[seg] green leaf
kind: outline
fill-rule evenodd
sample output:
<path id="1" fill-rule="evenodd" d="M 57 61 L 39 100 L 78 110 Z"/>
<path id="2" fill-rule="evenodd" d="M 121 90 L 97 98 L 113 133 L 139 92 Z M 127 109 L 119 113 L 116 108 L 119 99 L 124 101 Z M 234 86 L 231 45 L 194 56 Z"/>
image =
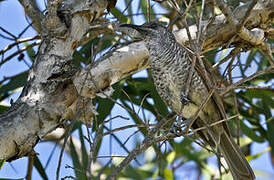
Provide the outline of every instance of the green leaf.
<path id="1" fill-rule="evenodd" d="M 153 105 L 148 102 L 148 98 L 152 98 L 151 93 L 151 89 L 153 88 L 149 82 L 147 78 L 136 78 L 132 79 L 128 79 L 126 80 L 127 86 L 124 86 L 123 89 L 126 93 L 128 96 L 121 96 L 120 99 L 127 100 L 129 100 L 128 97 L 130 98 L 132 103 L 142 107 L 151 112 L 154 114 L 156 114 L 155 107 L 154 109 Z"/>
<path id="2" fill-rule="evenodd" d="M 0 105 L 0 114 L 5 111 L 9 108 L 8 106 Z"/>
<path id="3" fill-rule="evenodd" d="M 117 18 L 120 22 L 127 23 L 127 17 L 126 19 L 125 15 L 123 15 L 121 11 L 115 7 L 116 8 L 112 8 L 111 11 L 111 12 L 115 18 Z"/>
<path id="4" fill-rule="evenodd" d="M 250 90 L 245 90 L 247 91 L 243 94 L 247 97 L 251 99 L 256 98 L 260 98 L 264 100 L 269 107 L 268 108 L 268 109 L 270 108 L 274 108 L 273 92 L 272 90 L 268 90 L 252 89 L 254 90 L 248 89 Z"/>
<path id="5" fill-rule="evenodd" d="M 12 78 L 8 83 L 0 87 L 0 96 L 4 95 L 4 94 L 14 90 L 25 85 L 27 80 L 28 72 L 26 71 L 13 77 Z"/>
<path id="6" fill-rule="evenodd" d="M 259 51 L 258 51 L 257 55 L 258 54 L 262 57 L 259 57 L 260 61 L 259 60 L 258 71 L 261 70 L 265 69 L 270 64 L 267 56 Z"/>
<path id="7" fill-rule="evenodd" d="M 32 62 L 34 62 L 36 55 L 36 53 L 33 48 L 27 48 L 27 50 L 26 51 L 28 56 Z M 26 45 L 24 46 L 29 46 L 29 43 L 27 42 L 23 43 Z"/>
<path id="8" fill-rule="evenodd" d="M 78 130 L 79 132 L 79 136 L 81 144 L 81 148 L 82 162 L 82 166 L 84 167 L 88 167 L 88 160 L 89 158 L 86 147 L 85 146 L 85 142 L 84 144 L 85 140 L 84 137 L 81 126 Z"/>
<path id="9" fill-rule="evenodd" d="M 111 100 L 107 98 L 102 98 L 97 96 L 94 100 L 98 105 L 97 109 L 96 110 L 98 113 L 97 120 L 99 121 L 96 123 L 100 124 L 110 113 L 115 103 Z M 118 83 L 117 83 L 112 86 L 114 90 L 113 94 L 111 96 L 113 100 L 117 100 L 121 93 L 120 91 L 122 84 L 121 86 L 120 82 Z"/>
<path id="10" fill-rule="evenodd" d="M 130 166 L 126 166 L 125 170 L 120 174 L 120 177 L 126 177 L 132 179 L 144 179 L 151 178 L 153 174 L 151 171 L 141 170 L 143 169 L 138 168 L 134 168 Z"/>
<path id="11" fill-rule="evenodd" d="M 159 175 L 159 168 L 157 168 L 154 172 L 152 176 L 152 179 L 155 180 L 156 180 Z"/>
<path id="12" fill-rule="evenodd" d="M 264 138 L 261 137 L 256 134 L 253 129 L 248 127 L 248 125 L 247 127 L 243 121 L 240 121 L 240 125 L 241 129 L 245 135 L 246 135 L 254 141 L 259 142 L 263 142 L 265 141 Z"/>
<path id="13" fill-rule="evenodd" d="M 166 180 L 173 180 L 174 179 L 173 172 L 170 170 L 166 168 L 164 170 L 164 176 Z"/>
<path id="14" fill-rule="evenodd" d="M 172 163 L 174 160 L 176 156 L 176 152 L 174 151 L 170 152 L 167 156 L 167 158 L 166 158 L 168 163 Z"/>
<path id="15" fill-rule="evenodd" d="M 176 153 L 176 156 L 179 157 L 186 157 L 182 160 L 185 161 L 185 162 L 191 160 L 195 161 L 199 167 L 204 167 L 202 160 L 209 156 L 205 156 L 205 152 L 203 151 L 198 151 L 196 150 L 191 146 L 192 140 L 189 140 L 194 138 L 194 136 L 190 136 L 190 138 L 184 138 L 184 140 L 180 143 L 172 142 L 172 145 Z M 207 155 L 209 154 L 207 153 L 206 153 Z"/>
<path id="16" fill-rule="evenodd" d="M 87 176 L 82 172 L 85 172 L 85 168 L 83 167 L 82 166 L 79 160 L 79 158 L 74 145 L 72 140 L 70 137 L 70 147 L 71 157 L 73 162 L 73 166 L 76 178 L 76 179 L 80 179 L 83 180 L 87 179 Z"/>
<path id="17" fill-rule="evenodd" d="M 256 54 L 258 51 L 258 50 L 254 48 L 255 49 L 253 49 L 250 51 L 246 61 L 244 64 L 243 71 L 244 71 L 248 70 L 246 69 L 252 66 L 251 65 L 252 61 L 254 61 L 254 58 Z"/>
<path id="18" fill-rule="evenodd" d="M 261 152 L 251 156 L 252 155 L 249 155 L 246 157 L 248 161 L 254 160 L 258 158 L 262 155 L 268 152 L 270 152 L 270 147 L 267 148 Z"/>
<path id="19" fill-rule="evenodd" d="M 216 56 L 218 51 L 216 50 L 218 49 L 215 49 L 211 50 L 205 53 L 205 56 L 208 61 L 212 64 L 216 63 L 215 62 Z M 216 61 L 222 60 L 221 59 L 221 55 L 219 59 L 219 60 Z"/>
<path id="20" fill-rule="evenodd" d="M 95 110 L 98 112 L 97 121 L 93 123 L 97 123 L 98 124 L 93 126 L 93 130 L 94 132 L 96 127 L 97 128 L 99 123 L 100 125 L 109 115 L 111 111 L 114 106 L 115 103 L 111 100 L 107 98 L 96 97 L 93 101 L 94 102 L 98 105 L 97 109 Z M 112 93 L 111 97 L 113 100 L 117 100 L 121 93 L 121 90 L 122 82 L 115 83 L 117 84 L 112 85 L 112 87 L 114 90 L 113 95 Z M 97 144 L 96 149 L 95 147 L 94 157 L 97 157 L 98 152 L 101 146 L 102 140 L 102 138 Z M 103 132 L 98 132 L 101 133 Z"/>
<path id="21" fill-rule="evenodd" d="M 124 171 L 123 174 L 127 177 L 129 177 L 135 179 L 143 179 L 141 175 L 138 170 L 138 169 L 130 167 L 132 166 L 127 166 Z"/>
<path id="22" fill-rule="evenodd" d="M 131 2 L 132 4 L 132 0 L 125 0 L 126 5 L 128 5 L 127 12 L 128 16 L 129 15 L 133 14 L 132 8 L 131 4 L 132 6 Z M 129 17 L 131 21 L 132 24 L 134 22 L 134 18 L 133 17 L 135 16 L 129 16 Z"/>
<path id="23" fill-rule="evenodd" d="M 6 161 L 0 161 L 0 170 L 1 170 L 5 162 Z"/>
<path id="24" fill-rule="evenodd" d="M 34 166 L 37 170 L 41 177 L 45 180 L 49 179 L 48 178 L 44 168 L 43 167 L 38 157 L 36 155 L 34 158 Z"/>
<path id="25" fill-rule="evenodd" d="M 152 9 L 150 5 L 149 9 L 150 7 L 150 11 L 148 11 L 148 6 L 147 2 L 149 1 L 146 0 L 140 0 L 139 3 L 140 3 L 138 9 L 141 8 L 143 15 L 147 22 L 148 20 L 149 22 L 149 15 L 150 17 L 150 18 L 152 21 L 156 19 L 155 13 L 153 9 L 153 7 Z M 147 13 L 150 12 L 150 15 Z"/>
<path id="26" fill-rule="evenodd" d="M 128 113 L 131 117 L 135 123 L 136 124 L 144 124 L 143 122 L 136 113 L 129 111 L 128 112 Z M 131 109 L 131 105 L 130 107 L 126 102 L 126 101 L 121 99 L 122 104 L 128 109 Z M 144 128 L 140 128 L 140 132 L 144 135 L 148 134 L 147 133 L 147 132 Z"/>
<path id="27" fill-rule="evenodd" d="M 273 119 L 272 112 L 271 114 L 271 109 L 267 106 L 269 106 L 267 98 L 264 98 L 262 104 L 263 102 L 263 106 L 265 111 L 265 115 L 267 122 L 266 120 L 267 124 L 266 122 L 267 128 L 267 138 L 271 147 L 271 151 L 273 155 L 274 153 L 274 125 L 273 120 L 270 119 Z"/>
<path id="28" fill-rule="evenodd" d="M 84 58 L 79 51 L 75 50 L 73 54 L 73 58 L 74 64 L 77 66 L 75 67 L 80 67 L 81 65 L 81 63 L 83 63 L 87 64 L 88 63 L 88 59 L 90 58 Z"/>

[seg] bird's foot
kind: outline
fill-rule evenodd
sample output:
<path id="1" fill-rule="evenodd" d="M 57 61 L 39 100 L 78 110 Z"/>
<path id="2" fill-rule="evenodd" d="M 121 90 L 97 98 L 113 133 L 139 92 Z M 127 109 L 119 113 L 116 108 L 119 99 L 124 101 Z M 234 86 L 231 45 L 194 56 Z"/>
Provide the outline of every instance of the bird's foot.
<path id="1" fill-rule="evenodd" d="M 176 122 L 174 122 L 170 129 L 170 133 L 171 133 L 177 136 L 178 137 L 180 137 L 182 132 L 182 126 L 180 125 Z"/>
<path id="2" fill-rule="evenodd" d="M 179 120 L 179 122 L 174 122 L 174 123 L 171 128 L 170 131 L 172 133 L 179 137 L 182 136 L 184 136 L 188 134 L 190 129 L 194 122 L 194 119 L 192 118 L 187 119 L 183 118 L 184 119 Z"/>
<path id="3" fill-rule="evenodd" d="M 182 117 L 179 117 L 178 121 L 174 122 L 174 123 L 170 129 L 170 132 L 174 134 L 179 137 L 180 136 L 184 135 L 185 134 L 185 130 L 188 129 L 187 131 L 187 133 L 189 129 L 188 125 L 191 121 L 191 119 L 186 119 Z M 182 130 L 185 129 L 184 131 Z"/>
<path id="4" fill-rule="evenodd" d="M 183 133 L 183 134 L 187 135 L 189 132 L 189 131 L 195 120 L 196 119 L 190 118 L 188 120 L 187 118 L 184 122 L 185 126 Z"/>
<path id="5" fill-rule="evenodd" d="M 188 105 L 190 102 L 189 98 L 187 97 L 188 96 L 183 93 L 181 93 L 181 103 L 184 105 Z"/>

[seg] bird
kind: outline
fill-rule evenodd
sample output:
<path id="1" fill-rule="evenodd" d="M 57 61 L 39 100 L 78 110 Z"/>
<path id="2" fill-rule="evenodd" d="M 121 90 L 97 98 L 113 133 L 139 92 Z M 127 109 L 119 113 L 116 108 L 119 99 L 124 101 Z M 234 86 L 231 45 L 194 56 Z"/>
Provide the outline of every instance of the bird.
<path id="1" fill-rule="evenodd" d="M 210 90 L 205 81 L 196 68 L 194 68 L 188 93 L 186 91 L 187 83 L 191 69 L 192 64 L 191 55 L 187 49 L 176 41 L 174 34 L 163 25 L 158 22 L 152 21 L 141 25 L 125 24 L 121 24 L 120 27 L 130 28 L 136 30 L 139 34 L 149 52 L 149 65 L 154 83 L 157 91 L 163 101 L 176 113 L 184 119 L 189 120 L 194 117 L 195 114 L 209 94 Z M 213 148 L 218 148 L 227 163 L 234 180 L 251 180 L 256 178 L 253 171 L 243 154 L 231 135 L 227 123 L 228 122 L 216 123 L 224 118 L 224 117 L 214 97 L 210 97 L 203 109 L 199 111 L 197 119 L 193 123 L 191 127 L 192 130 L 202 127 L 206 127 L 206 128 L 197 132 L 202 140 Z M 217 124 L 213 126 L 207 126 L 214 123 Z"/>

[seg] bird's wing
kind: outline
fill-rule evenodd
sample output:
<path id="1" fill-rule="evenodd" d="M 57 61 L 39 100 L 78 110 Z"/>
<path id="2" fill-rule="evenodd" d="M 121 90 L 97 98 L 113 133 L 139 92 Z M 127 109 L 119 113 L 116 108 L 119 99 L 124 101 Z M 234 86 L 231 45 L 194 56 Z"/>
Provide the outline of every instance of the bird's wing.
<path id="1" fill-rule="evenodd" d="M 211 90 L 208 83 L 207 82 L 205 73 L 209 76 L 209 78 L 211 81 L 211 82 L 213 85 L 217 84 L 215 79 L 216 79 L 213 75 L 209 70 L 207 70 L 204 72 L 203 68 L 202 68 L 200 63 L 197 60 L 195 64 L 195 69 L 203 81 L 208 90 L 208 93 Z M 223 101 L 219 94 L 215 92 L 214 92 L 211 99 L 212 99 L 214 104 L 215 104 L 216 108 L 217 109 L 219 113 L 221 118 L 220 120 L 225 119 L 227 119 L 227 117 L 224 106 Z M 222 123 L 224 128 L 226 132 L 230 135 L 230 131 L 228 127 L 228 123 L 225 121 Z"/>

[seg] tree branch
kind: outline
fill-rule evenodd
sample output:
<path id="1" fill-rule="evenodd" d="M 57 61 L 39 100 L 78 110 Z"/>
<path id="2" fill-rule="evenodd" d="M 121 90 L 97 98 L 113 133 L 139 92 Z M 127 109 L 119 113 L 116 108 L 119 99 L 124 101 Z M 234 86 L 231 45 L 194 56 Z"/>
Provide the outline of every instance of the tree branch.
<path id="1" fill-rule="evenodd" d="M 26 14 L 31 18 L 32 22 L 32 27 L 39 33 L 41 33 L 42 29 L 42 25 L 41 23 L 44 17 L 43 13 L 40 10 L 37 5 L 36 0 L 18 0 L 20 3 L 24 8 Z"/>
<path id="2" fill-rule="evenodd" d="M 78 94 L 74 85 L 71 79 L 77 70 L 73 67 L 72 60 L 72 55 L 74 50 L 83 36 L 87 33 L 91 25 L 91 19 L 96 19 L 102 16 L 105 8 L 107 7 L 107 1 L 103 0 L 92 1 L 91 4 L 86 4 L 86 0 L 77 0 L 77 6 L 69 6 L 72 4 L 65 4 L 70 8 L 71 20 L 70 28 L 68 31 L 65 24 L 57 16 L 58 0 L 48 1 L 48 13 L 44 20 L 42 25 L 44 30 L 41 36 L 41 44 L 36 58 L 32 68 L 29 73 L 28 80 L 18 100 L 6 111 L 0 115 L 0 160 L 13 160 L 28 154 L 40 139 L 50 132 L 74 117 L 78 108 L 86 109 L 88 107 L 93 111 L 90 101 L 86 101 L 88 104 L 78 100 Z M 93 113 L 86 112 L 85 114 L 80 114 L 78 119 L 92 119 Z M 75 3 L 73 0 L 67 3 Z"/>

